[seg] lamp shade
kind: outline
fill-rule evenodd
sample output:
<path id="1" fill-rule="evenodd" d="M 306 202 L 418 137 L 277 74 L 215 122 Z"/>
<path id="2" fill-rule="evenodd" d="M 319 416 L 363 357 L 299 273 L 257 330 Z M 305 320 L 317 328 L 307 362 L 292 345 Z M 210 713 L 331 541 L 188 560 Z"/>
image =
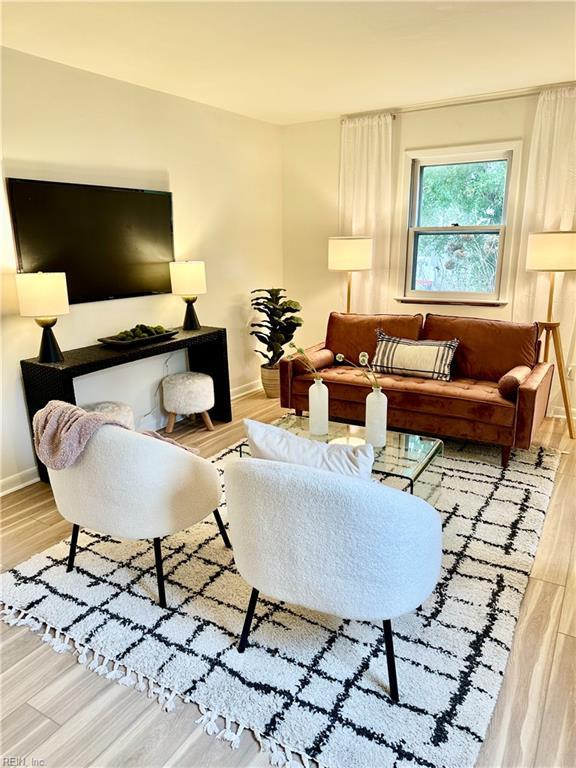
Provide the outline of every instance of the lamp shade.
<path id="1" fill-rule="evenodd" d="M 16 278 L 17 292 L 21 317 L 50 318 L 68 314 L 69 310 L 66 276 L 64 272 L 45 273 L 39 272 L 35 273 L 17 273 Z"/>
<path id="2" fill-rule="evenodd" d="M 202 261 L 176 261 L 170 263 L 170 272 L 172 293 L 179 296 L 195 296 L 207 293 L 206 284 L 205 263 Z"/>
<path id="3" fill-rule="evenodd" d="M 530 233 L 528 237 L 528 243 L 526 269 L 532 271 L 563 272 L 576 270 L 576 231 L 550 231 L 546 232 Z"/>
<path id="4" fill-rule="evenodd" d="M 329 238 L 328 249 L 328 268 L 332 271 L 362 271 L 371 269 L 372 265 L 373 245 L 373 238 L 369 237 L 334 237 Z"/>

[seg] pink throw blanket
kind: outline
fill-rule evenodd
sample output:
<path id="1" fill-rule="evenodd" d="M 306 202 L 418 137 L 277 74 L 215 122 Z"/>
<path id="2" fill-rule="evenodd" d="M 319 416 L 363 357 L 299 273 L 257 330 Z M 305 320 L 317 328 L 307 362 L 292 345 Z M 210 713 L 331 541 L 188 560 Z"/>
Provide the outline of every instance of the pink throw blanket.
<path id="1" fill-rule="evenodd" d="M 128 429 L 125 425 L 100 413 L 86 411 L 81 408 L 62 401 L 52 400 L 42 409 L 37 412 L 33 419 L 34 446 L 39 459 L 50 469 L 60 470 L 73 465 L 94 433 L 105 424 L 115 425 L 124 429 Z M 195 454 L 199 452 L 195 449 L 184 446 L 155 432 L 143 432 L 149 436 L 172 444 Z"/>

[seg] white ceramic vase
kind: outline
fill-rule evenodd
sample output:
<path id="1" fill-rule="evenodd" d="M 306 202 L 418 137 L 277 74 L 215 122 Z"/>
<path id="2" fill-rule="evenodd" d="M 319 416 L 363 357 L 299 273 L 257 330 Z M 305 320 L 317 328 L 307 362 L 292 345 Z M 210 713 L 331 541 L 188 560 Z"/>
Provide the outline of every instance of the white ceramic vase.
<path id="1" fill-rule="evenodd" d="M 309 389 L 309 430 L 311 435 L 326 435 L 328 432 L 328 387 L 323 383 L 322 379 L 318 378 L 314 382 Z"/>
<path id="2" fill-rule="evenodd" d="M 387 396 L 382 392 L 381 388 L 373 387 L 372 392 L 366 397 L 366 442 L 376 447 L 383 447 L 386 445 L 387 423 L 387 411 L 388 403 Z"/>

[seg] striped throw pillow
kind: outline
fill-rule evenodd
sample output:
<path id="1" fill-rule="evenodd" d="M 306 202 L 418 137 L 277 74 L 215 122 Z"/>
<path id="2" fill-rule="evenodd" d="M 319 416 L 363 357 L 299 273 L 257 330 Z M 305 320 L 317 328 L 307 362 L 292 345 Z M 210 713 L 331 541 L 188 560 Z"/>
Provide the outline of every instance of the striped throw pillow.
<path id="1" fill-rule="evenodd" d="M 459 342 L 458 338 L 447 341 L 424 340 L 418 341 L 388 336 L 383 330 L 377 329 L 377 347 L 371 366 L 380 373 L 419 377 L 446 381 L 450 381 L 450 369 L 453 357 Z"/>

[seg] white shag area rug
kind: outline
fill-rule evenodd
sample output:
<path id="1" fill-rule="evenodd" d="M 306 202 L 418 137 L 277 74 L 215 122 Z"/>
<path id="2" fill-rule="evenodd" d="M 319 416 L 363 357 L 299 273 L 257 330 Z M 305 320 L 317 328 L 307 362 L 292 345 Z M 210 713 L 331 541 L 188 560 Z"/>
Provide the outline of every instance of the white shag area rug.
<path id="1" fill-rule="evenodd" d="M 121 541 L 83 529 L 80 534 L 74 572 L 66 574 L 67 541 L 35 556 L 2 576 L 3 619 L 10 624 L 28 625 L 58 652 L 73 651 L 81 664 L 118 683 L 148 691 L 168 710 L 182 702 L 197 702 L 204 713 L 199 721 L 206 732 L 238 746 L 244 728 L 253 731 L 274 766 L 326 766 L 330 768 L 382 768 L 411 765 L 459 768 L 474 765 L 500 689 L 523 596 L 552 489 L 559 455 L 543 449 L 515 452 L 506 471 L 499 466 L 499 450 L 452 444 L 427 472 L 420 493 L 439 486 L 436 504 L 444 519 L 442 576 L 434 593 L 420 610 L 392 621 L 401 702 L 394 704 L 389 697 L 382 625 L 344 620 L 260 598 L 247 650 L 242 656 L 235 650 L 251 590 L 235 570 L 231 552 L 225 549 L 212 519 L 163 541 L 168 609 L 158 607 L 152 543 Z M 239 452 L 236 445 L 213 458 L 219 468 Z"/>

